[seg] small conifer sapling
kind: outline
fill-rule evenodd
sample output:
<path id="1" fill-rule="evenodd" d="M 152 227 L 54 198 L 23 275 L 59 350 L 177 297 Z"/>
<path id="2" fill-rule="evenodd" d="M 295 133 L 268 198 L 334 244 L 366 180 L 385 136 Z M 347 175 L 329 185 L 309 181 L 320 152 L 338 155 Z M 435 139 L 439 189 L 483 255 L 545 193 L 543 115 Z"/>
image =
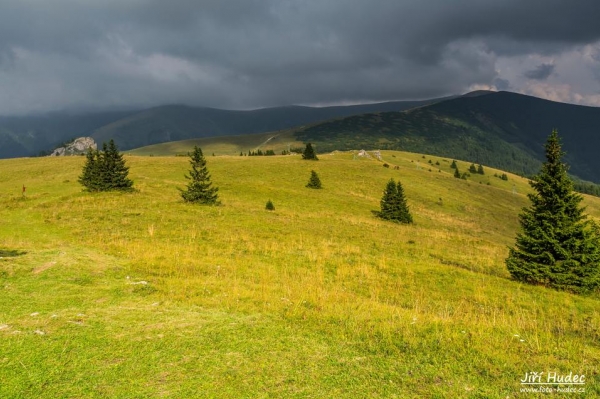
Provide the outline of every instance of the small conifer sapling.
<path id="1" fill-rule="evenodd" d="M 311 176 L 307 185 L 305 186 L 308 188 L 317 189 L 321 189 L 322 185 L 319 177 L 316 172 L 313 169 L 311 172 Z"/>
<path id="2" fill-rule="evenodd" d="M 265 209 L 270 211 L 274 211 L 275 209 L 273 202 L 269 199 L 266 204 Z"/>

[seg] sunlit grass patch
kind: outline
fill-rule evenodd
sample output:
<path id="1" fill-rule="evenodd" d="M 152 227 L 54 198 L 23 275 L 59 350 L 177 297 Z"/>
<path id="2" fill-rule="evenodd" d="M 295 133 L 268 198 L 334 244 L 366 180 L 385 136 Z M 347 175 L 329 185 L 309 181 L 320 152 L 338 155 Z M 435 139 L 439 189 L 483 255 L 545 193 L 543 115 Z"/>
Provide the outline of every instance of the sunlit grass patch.
<path id="1" fill-rule="evenodd" d="M 519 209 L 527 204 L 528 182 L 516 176 L 484 184 L 489 175 L 465 181 L 453 178 L 447 161 L 427 156 L 442 167 L 434 173 L 414 165 L 423 155 L 383 151 L 383 160 L 400 168 L 385 168 L 376 159 L 355 159 L 352 153 L 322 154 L 318 162 L 303 162 L 299 156 L 251 157 L 227 156 L 207 157 L 213 183 L 218 186 L 222 206 L 210 207 L 183 204 L 176 187 L 184 187 L 188 162 L 185 157 L 126 157 L 137 192 L 87 194 L 76 182 L 84 161 L 83 157 L 6 160 L 0 161 L 0 249 L 21 254 L 0 259 L 0 372 L 7 382 L 0 386 L 2 397 L 258 397 L 265 395 L 291 397 L 517 397 L 520 377 L 528 370 L 553 370 L 587 374 L 587 397 L 599 395 L 596 365 L 600 360 L 598 297 L 580 297 L 512 282 L 504 265 L 508 245 L 513 242 Z M 399 225 L 374 218 L 385 183 L 391 178 L 402 181 L 416 225 Z M 304 187 L 312 169 L 317 172 L 325 188 L 313 191 Z M 600 217 L 600 200 L 586 197 L 589 212 Z M 264 211 L 269 198 L 276 206 L 276 212 Z M 28 186 L 25 197 L 20 192 L 22 184 Z"/>

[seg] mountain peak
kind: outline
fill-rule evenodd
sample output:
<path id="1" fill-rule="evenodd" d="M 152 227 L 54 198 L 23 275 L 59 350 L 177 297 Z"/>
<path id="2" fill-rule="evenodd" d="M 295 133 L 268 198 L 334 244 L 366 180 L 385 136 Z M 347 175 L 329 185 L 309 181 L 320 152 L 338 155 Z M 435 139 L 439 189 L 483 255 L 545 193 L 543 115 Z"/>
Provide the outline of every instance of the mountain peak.
<path id="1" fill-rule="evenodd" d="M 496 91 L 488 90 L 476 90 L 474 91 L 473 91 L 463 94 L 462 97 L 476 97 L 489 94 L 496 93 Z"/>

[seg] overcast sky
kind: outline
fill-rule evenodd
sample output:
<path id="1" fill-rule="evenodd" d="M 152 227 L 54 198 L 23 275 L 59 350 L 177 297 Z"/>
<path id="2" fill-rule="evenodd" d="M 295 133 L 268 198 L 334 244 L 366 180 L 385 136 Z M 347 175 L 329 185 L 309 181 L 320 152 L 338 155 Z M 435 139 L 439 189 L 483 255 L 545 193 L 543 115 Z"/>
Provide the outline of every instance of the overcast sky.
<path id="1" fill-rule="evenodd" d="M 59 110 L 149 106 L 176 103 L 232 109 L 245 109 L 294 104 L 320 105 L 430 98 L 485 88 L 519 92 L 559 101 L 600 106 L 600 1 L 591 0 L 261 0 L 0 0 L 0 114 L 6 115 Z"/>

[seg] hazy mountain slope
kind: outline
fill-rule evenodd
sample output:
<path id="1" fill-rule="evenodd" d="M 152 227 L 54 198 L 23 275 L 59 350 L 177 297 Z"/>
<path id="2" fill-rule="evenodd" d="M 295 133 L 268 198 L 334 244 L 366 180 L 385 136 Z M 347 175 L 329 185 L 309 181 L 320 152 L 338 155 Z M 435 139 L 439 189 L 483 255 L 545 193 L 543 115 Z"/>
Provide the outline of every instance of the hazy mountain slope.
<path id="1" fill-rule="evenodd" d="M 564 141 L 564 148 L 567 153 L 565 159 L 571 166 L 571 173 L 583 179 L 600 182 L 600 158 L 595 154 L 600 146 L 600 108 L 579 106 L 554 102 L 508 92 L 500 92 L 477 96 L 465 96 L 403 112 L 365 114 L 325 122 L 295 130 L 298 140 L 315 143 L 319 151 L 365 148 L 396 149 L 434 154 L 482 163 L 519 173 L 531 174 L 537 171 L 543 156 L 543 144 L 553 128 L 557 128 Z"/>
<path id="2" fill-rule="evenodd" d="M 91 136 L 100 143 L 114 138 L 121 149 L 129 149 L 159 143 L 194 138 L 257 133 L 286 129 L 329 119 L 370 112 L 402 111 L 413 107 L 425 105 L 453 97 L 420 101 L 401 101 L 348 106 L 316 107 L 293 106 L 261 109 L 249 111 L 235 111 L 177 105 L 167 105 L 139 111 L 132 111 L 70 114 L 60 113 L 34 116 L 12 117 L 0 117 L 0 157 L 5 158 L 36 155 L 42 151 L 50 151 L 65 141 L 80 136 Z"/>
<path id="3" fill-rule="evenodd" d="M 0 128 L 0 158 L 5 158 L 26 156 L 28 154 L 28 150 L 14 138 L 12 132 Z"/>
<path id="4" fill-rule="evenodd" d="M 7 158 L 36 155 L 41 151 L 48 151 L 70 139 L 90 134 L 93 130 L 129 115 L 133 111 L 116 111 L 112 112 L 93 113 L 72 115 L 61 113 L 56 113 L 36 116 L 0 117 L 0 158 Z"/>
<path id="5" fill-rule="evenodd" d="M 144 111 L 120 120 L 96 130 L 92 136 L 99 143 L 113 138 L 122 149 L 130 149 L 159 143 L 197 138 L 258 133 L 281 130 L 329 119 L 370 112 L 399 111 L 432 103 L 443 99 L 434 99 L 423 101 L 403 101 L 373 104 L 316 108 L 312 107 L 296 106 L 270 108 L 248 111 L 236 111 L 207 108 L 198 108 L 179 105 L 162 106 Z"/>

